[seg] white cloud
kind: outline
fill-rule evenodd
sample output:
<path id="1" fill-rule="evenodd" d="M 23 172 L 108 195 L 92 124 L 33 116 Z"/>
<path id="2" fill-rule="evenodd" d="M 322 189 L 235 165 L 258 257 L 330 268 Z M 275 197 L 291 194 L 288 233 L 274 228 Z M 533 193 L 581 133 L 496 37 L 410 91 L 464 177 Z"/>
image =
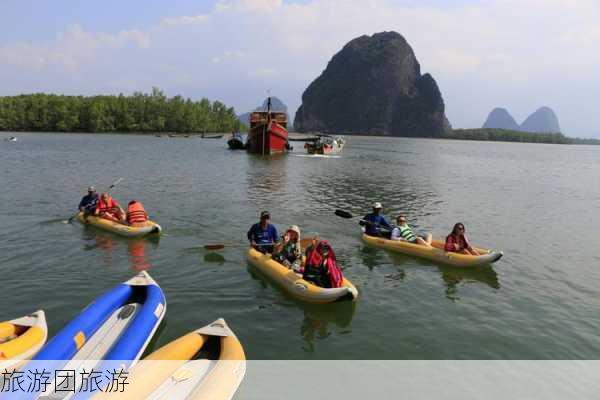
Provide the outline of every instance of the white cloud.
<path id="1" fill-rule="evenodd" d="M 115 33 L 91 32 L 78 25 L 68 27 L 52 41 L 0 46 L 0 78 L 4 82 L 2 95 L 27 91 L 88 92 L 117 91 L 122 82 L 124 91 L 147 90 L 153 85 L 162 87 L 170 94 L 218 99 L 244 111 L 258 105 L 268 89 L 284 100 L 293 111 L 299 106 L 301 93 L 311 81 L 319 75 L 335 52 L 355 36 L 393 29 L 403 34 L 413 48 L 424 72 L 431 72 L 440 86 L 451 122 L 460 127 L 481 125 L 490 109 L 498 105 L 507 106 L 519 119 L 543 104 L 555 108 L 567 133 L 577 135 L 600 134 L 600 121 L 589 118 L 600 105 L 591 90 L 576 91 L 572 88 L 598 88 L 600 79 L 595 70 L 600 61 L 600 4 L 593 0 L 492 0 L 452 6 L 406 5 L 390 0 L 311 0 L 305 3 L 289 3 L 279 0 L 220 0 L 211 11 L 198 15 L 164 17 L 153 27 L 143 30 L 125 30 Z"/>
<path id="2" fill-rule="evenodd" d="M 216 9 L 224 12 L 233 10 L 237 11 L 248 12 L 272 12 L 283 5 L 282 0 L 220 0 L 217 4 Z"/>
<path id="3" fill-rule="evenodd" d="M 164 18 L 160 21 L 160 25 L 166 27 L 181 25 L 194 24 L 201 24 L 207 22 L 209 17 L 205 15 L 197 15 L 195 16 L 190 16 L 170 17 Z"/>

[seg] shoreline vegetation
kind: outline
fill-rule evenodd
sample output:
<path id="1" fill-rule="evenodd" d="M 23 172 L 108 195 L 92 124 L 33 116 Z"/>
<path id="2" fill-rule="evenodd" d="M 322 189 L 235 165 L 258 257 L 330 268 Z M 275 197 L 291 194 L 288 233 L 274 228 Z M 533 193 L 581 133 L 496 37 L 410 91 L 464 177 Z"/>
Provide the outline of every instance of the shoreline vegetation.
<path id="1" fill-rule="evenodd" d="M 501 129 L 482 128 L 478 129 L 455 129 L 441 137 L 443 138 L 461 140 L 490 141 L 510 142 L 533 143 L 560 144 L 573 144 L 600 145 L 600 139 L 584 138 L 574 138 L 568 137 L 560 133 L 542 133 L 518 131 Z"/>
<path id="2" fill-rule="evenodd" d="M 248 127 L 239 120 L 233 107 L 229 107 L 218 101 L 211 101 L 205 98 L 195 101 L 178 96 L 167 98 L 160 89 L 153 87 L 151 94 L 136 92 L 129 96 L 122 95 L 70 96 L 39 93 L 0 97 L 0 131 L 13 132 L 38 132 L 141 134 L 172 135 L 177 136 L 207 134 L 218 132 L 247 131 Z M 479 128 L 477 129 L 456 129 L 434 138 L 462 140 L 560 144 L 600 145 L 600 139 L 567 137 L 561 133 L 536 133 L 501 129 Z M 385 135 L 361 134 L 365 136 L 391 136 Z"/>
<path id="3" fill-rule="evenodd" d="M 39 93 L 0 97 L 0 131 L 107 133 L 179 133 L 184 134 L 239 131 L 247 128 L 238 119 L 234 109 L 218 101 L 212 102 L 205 98 L 195 101 L 177 96 L 167 98 L 161 90 L 155 87 L 150 94 L 135 92 L 132 96 L 118 95 L 80 96 L 70 96 Z"/>

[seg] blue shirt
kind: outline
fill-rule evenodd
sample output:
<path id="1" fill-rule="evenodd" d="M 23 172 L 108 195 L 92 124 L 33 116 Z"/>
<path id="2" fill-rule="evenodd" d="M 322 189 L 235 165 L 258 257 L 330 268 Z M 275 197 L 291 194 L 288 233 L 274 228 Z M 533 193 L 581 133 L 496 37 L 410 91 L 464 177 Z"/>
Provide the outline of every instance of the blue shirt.
<path id="1" fill-rule="evenodd" d="M 262 229 L 260 223 L 255 223 L 250 229 L 247 234 L 248 240 L 253 241 L 258 244 L 262 244 L 273 243 L 277 242 L 278 238 L 278 233 L 276 228 L 274 225 L 270 224 L 267 225 L 266 229 Z"/>
<path id="2" fill-rule="evenodd" d="M 78 207 L 80 208 L 83 207 L 86 213 L 91 213 L 95 211 L 97 204 L 99 200 L 99 195 L 96 193 L 93 194 L 89 194 L 83 197 L 80 202 Z"/>
<path id="3" fill-rule="evenodd" d="M 365 233 L 368 235 L 379 236 L 380 232 L 380 226 L 386 228 L 391 231 L 393 228 L 388 222 L 383 215 L 371 213 L 366 215 L 363 219 L 367 221 L 372 223 L 365 226 Z"/>

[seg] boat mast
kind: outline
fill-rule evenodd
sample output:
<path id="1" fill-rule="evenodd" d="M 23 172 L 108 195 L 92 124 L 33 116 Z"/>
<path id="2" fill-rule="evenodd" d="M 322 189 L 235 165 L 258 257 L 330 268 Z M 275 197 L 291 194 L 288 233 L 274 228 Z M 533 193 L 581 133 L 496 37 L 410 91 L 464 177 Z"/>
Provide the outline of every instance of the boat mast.
<path id="1" fill-rule="evenodd" d="M 267 99 L 267 120 L 265 125 L 263 129 L 262 151 L 262 155 L 265 155 L 266 139 L 267 130 L 268 130 L 270 124 L 271 116 L 270 112 L 271 108 L 271 99 L 270 94 Z"/>

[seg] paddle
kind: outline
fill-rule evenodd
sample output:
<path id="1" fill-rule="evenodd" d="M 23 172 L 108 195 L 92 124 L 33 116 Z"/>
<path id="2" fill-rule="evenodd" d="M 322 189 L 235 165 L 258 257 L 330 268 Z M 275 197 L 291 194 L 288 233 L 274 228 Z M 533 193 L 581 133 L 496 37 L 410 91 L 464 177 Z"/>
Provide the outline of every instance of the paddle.
<path id="1" fill-rule="evenodd" d="M 336 209 L 335 211 L 335 215 L 339 216 L 346 219 L 352 219 L 353 217 L 353 215 L 349 212 L 344 210 Z"/>
<path id="2" fill-rule="evenodd" d="M 344 210 L 338 209 L 335 210 L 335 215 L 347 219 L 351 219 L 355 217 L 349 212 Z M 373 224 L 375 223 L 368 221 L 367 221 L 362 218 L 358 220 L 359 225 L 364 226 L 369 224 Z M 375 224 L 375 225 L 379 226 L 382 230 L 390 231 L 388 228 L 384 227 L 379 224 Z"/>
<path id="3" fill-rule="evenodd" d="M 211 244 L 209 245 L 204 245 L 203 248 L 207 250 L 221 250 L 225 248 L 226 246 L 231 247 L 240 247 L 243 245 L 235 244 L 230 245 L 220 244 Z M 277 244 L 278 243 L 266 243 L 262 244 L 256 244 L 255 246 L 259 247 L 266 246 L 273 246 Z"/>
<path id="4" fill-rule="evenodd" d="M 110 191 L 113 188 L 123 180 L 123 179 L 124 178 L 120 177 L 109 186 L 105 191 L 106 192 Z M 70 224 L 76 217 L 79 213 L 79 211 L 76 212 L 76 213 L 67 220 L 63 220 L 62 223 L 66 224 Z"/>

